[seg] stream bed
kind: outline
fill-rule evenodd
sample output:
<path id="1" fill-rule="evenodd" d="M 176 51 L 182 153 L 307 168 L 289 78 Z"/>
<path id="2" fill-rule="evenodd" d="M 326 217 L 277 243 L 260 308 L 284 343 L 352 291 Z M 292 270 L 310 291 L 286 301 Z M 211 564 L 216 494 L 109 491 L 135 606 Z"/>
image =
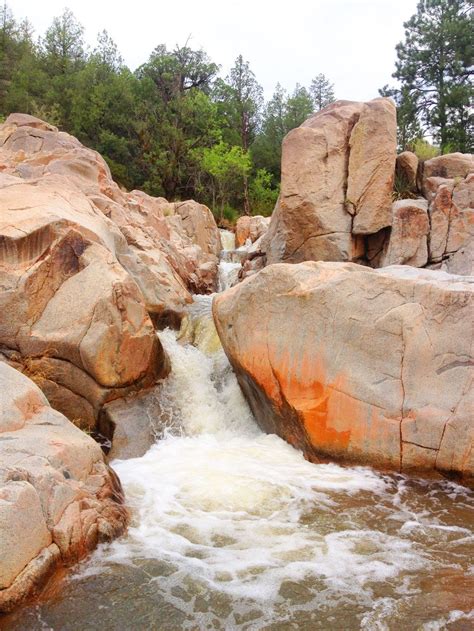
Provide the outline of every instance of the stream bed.
<path id="1" fill-rule="evenodd" d="M 266 435 L 258 429 L 222 349 L 209 353 L 178 342 L 176 333 L 166 330 L 159 335 L 172 363 L 172 371 L 163 388 L 163 406 L 168 422 L 149 451 L 141 458 L 112 462 L 123 484 L 133 518 L 127 535 L 102 547 L 65 578 L 54 594 L 3 619 L 4 631 L 81 631 L 85 630 L 128 631 L 197 629 L 282 630 L 295 629 L 409 631 L 467 630 L 474 628 L 474 494 L 469 490 L 450 481 L 423 480 L 395 474 L 384 474 L 365 467 L 342 467 L 335 464 L 309 464 L 300 453 L 275 435 Z"/>

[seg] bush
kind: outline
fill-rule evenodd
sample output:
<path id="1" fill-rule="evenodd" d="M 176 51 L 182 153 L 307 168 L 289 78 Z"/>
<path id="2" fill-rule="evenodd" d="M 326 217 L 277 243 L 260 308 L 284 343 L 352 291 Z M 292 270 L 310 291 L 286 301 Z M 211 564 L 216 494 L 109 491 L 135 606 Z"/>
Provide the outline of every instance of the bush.
<path id="1" fill-rule="evenodd" d="M 420 161 L 424 161 L 440 155 L 440 149 L 422 138 L 418 138 L 409 146 L 409 150 L 416 154 Z"/>
<path id="2" fill-rule="evenodd" d="M 271 188 L 272 176 L 273 175 L 264 169 L 259 169 L 251 182 L 249 191 L 250 195 L 250 201 L 251 211 L 253 215 L 271 216 L 279 194 L 279 188 Z"/>
<path id="3" fill-rule="evenodd" d="M 227 204 L 226 204 L 223 209 L 222 213 L 224 220 L 230 224 L 231 225 L 235 225 L 240 215 L 238 211 L 234 208 Z"/>
<path id="4" fill-rule="evenodd" d="M 414 192 L 410 184 L 404 176 L 397 174 L 396 173 L 394 181 L 394 189 L 392 195 L 393 201 L 404 199 L 416 199 L 418 196 L 416 192 Z"/>

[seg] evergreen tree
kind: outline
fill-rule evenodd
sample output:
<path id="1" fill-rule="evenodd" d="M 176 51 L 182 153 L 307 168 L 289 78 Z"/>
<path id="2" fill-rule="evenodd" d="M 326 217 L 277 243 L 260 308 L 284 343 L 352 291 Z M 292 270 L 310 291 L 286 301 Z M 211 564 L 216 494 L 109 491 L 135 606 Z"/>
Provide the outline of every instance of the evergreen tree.
<path id="1" fill-rule="evenodd" d="M 410 120 L 413 125 L 416 117 L 420 121 L 424 133 L 431 134 L 440 145 L 442 152 L 458 150 L 466 152 L 473 149 L 473 118 L 470 103 L 473 97 L 472 76 L 473 59 L 471 2 L 467 0 L 419 0 L 416 13 L 405 24 L 405 40 L 396 46 L 397 57 L 396 68 L 393 77 L 399 80 L 401 85 L 399 101 L 405 109 L 403 116 Z"/>
<path id="2" fill-rule="evenodd" d="M 49 69 L 55 74 L 65 74 L 73 70 L 86 59 L 83 36 L 84 32 L 83 26 L 78 22 L 73 14 L 69 9 L 65 9 L 62 15 L 53 19 L 51 26 L 47 29 L 43 43 L 43 47 Z"/>
<path id="3" fill-rule="evenodd" d="M 11 82 L 12 74 L 18 53 L 17 34 L 17 25 L 10 9 L 6 2 L 0 8 L 0 101 L 2 112 L 5 113 L 5 101 Z"/>
<path id="4" fill-rule="evenodd" d="M 399 89 L 390 87 L 386 84 L 379 92 L 382 97 L 389 97 L 394 100 L 397 107 L 397 131 L 398 147 L 400 151 L 406 150 L 417 139 L 422 137 L 422 130 L 417 115 L 416 103 L 406 88 Z"/>
<path id="5" fill-rule="evenodd" d="M 239 55 L 225 82 L 219 81 L 214 92 L 214 96 L 218 104 L 224 127 L 227 127 L 227 139 L 231 144 L 240 145 L 243 150 L 247 151 L 254 139 L 259 125 L 263 101 L 263 91 L 248 63 Z"/>
<path id="6" fill-rule="evenodd" d="M 204 51 L 195 51 L 185 47 L 169 52 L 165 46 L 158 46 L 153 52 L 148 62 L 139 68 L 136 74 L 139 81 L 137 104 L 137 127 L 141 154 L 139 167 L 143 177 L 141 184 L 147 192 L 157 195 L 166 195 L 170 200 L 192 195 L 197 166 L 195 149 L 210 146 L 220 139 L 217 118 L 217 108 L 209 96 L 218 67 L 211 62 Z"/>
<path id="7" fill-rule="evenodd" d="M 335 101 L 334 86 L 324 74 L 320 73 L 311 81 L 310 91 L 313 101 L 315 110 L 318 111 Z"/>
<path id="8" fill-rule="evenodd" d="M 118 50 L 117 46 L 106 30 L 102 30 L 97 37 L 97 45 L 94 50 L 93 54 L 102 65 L 102 66 L 107 67 L 114 71 L 119 71 L 123 66 L 123 60 Z"/>
<path id="9" fill-rule="evenodd" d="M 219 80 L 214 91 L 214 96 L 217 101 L 220 115 L 222 119 L 224 139 L 232 145 L 240 146 L 243 151 L 247 152 L 256 135 L 260 120 L 261 111 L 263 104 L 263 91 L 248 63 L 239 55 L 225 82 Z M 250 214 L 250 206 L 248 182 L 248 175 L 244 174 L 244 213 Z"/>
<path id="10" fill-rule="evenodd" d="M 306 119 L 310 117 L 314 110 L 311 96 L 308 90 L 304 87 L 297 84 L 293 93 L 287 100 L 286 104 L 284 120 L 286 132 L 301 125 Z"/>
<path id="11" fill-rule="evenodd" d="M 280 179 L 281 145 L 284 137 L 288 131 L 287 106 L 288 96 L 286 92 L 278 82 L 272 97 L 265 107 L 262 118 L 261 130 L 252 145 L 251 150 L 254 164 L 257 169 L 264 169 L 271 173 L 273 186 L 277 185 Z"/>

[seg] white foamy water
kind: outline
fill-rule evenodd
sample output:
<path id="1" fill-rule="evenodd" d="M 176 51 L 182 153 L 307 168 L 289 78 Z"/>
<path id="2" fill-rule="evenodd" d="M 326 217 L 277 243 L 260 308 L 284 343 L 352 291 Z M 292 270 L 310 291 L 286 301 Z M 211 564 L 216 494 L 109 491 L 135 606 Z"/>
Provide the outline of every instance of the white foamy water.
<path id="1" fill-rule="evenodd" d="M 235 249 L 235 233 L 231 231 L 223 229 L 220 229 L 220 233 L 222 246 L 224 251 L 231 251 Z"/>
<path id="2" fill-rule="evenodd" d="M 374 598 L 374 587 L 378 585 L 410 594 L 415 590 L 411 578 L 421 572 L 428 575 L 442 565 L 419 540 L 433 538 L 433 530 L 442 530 L 442 540 L 459 546 L 472 545 L 472 533 L 457 526 L 441 525 L 438 518 L 406 502 L 409 491 L 405 477 L 396 482 L 364 467 L 343 468 L 335 464 L 312 465 L 296 450 L 276 436 L 263 434 L 257 427 L 223 351 L 208 357 L 192 346 L 179 346 L 173 332 L 167 331 L 159 335 L 172 361 L 172 372 L 164 391 L 176 426 L 182 428 L 155 444 L 143 458 L 112 463 L 123 483 L 134 518 L 127 537 L 118 540 L 96 555 L 96 562 L 125 564 L 146 558 L 167 563 L 173 568 L 171 575 L 158 579 L 164 599 L 184 611 L 190 620 L 196 620 L 191 595 L 202 589 L 212 598 L 225 597 L 245 611 L 258 607 L 253 628 L 262 628 L 274 620 L 282 620 L 281 605 L 285 593 L 294 599 L 293 612 L 314 614 L 321 608 L 346 606 L 369 607 L 364 628 L 390 629 L 383 620 L 398 613 L 398 598 Z M 452 484 L 451 493 L 464 499 L 465 490 Z M 177 588 L 184 581 L 187 585 L 182 598 L 176 598 Z M 235 620 L 229 628 L 237 628 Z"/>
<path id="3" fill-rule="evenodd" d="M 363 490 L 378 494 L 383 493 L 387 484 L 371 470 L 360 468 L 346 469 L 330 464 L 316 466 L 305 461 L 301 454 L 279 438 L 259 432 L 222 351 L 214 357 L 205 357 L 194 347 L 180 347 L 170 331 L 159 336 L 172 360 L 172 376 L 168 383 L 167 398 L 174 401 L 174 413 L 179 419 L 184 435 L 167 437 L 158 443 L 142 458 L 112 463 L 124 485 L 128 500 L 135 512 L 128 538 L 114 543 L 106 552 L 113 561 L 124 561 L 132 557 L 152 556 L 176 563 L 181 569 L 198 575 L 213 588 L 240 597 L 276 598 L 283 581 L 312 575 L 324 578 L 337 589 L 353 593 L 355 580 L 361 591 L 368 580 L 384 580 L 403 569 L 418 569 L 424 562 L 408 543 L 393 537 L 349 527 L 335 532 L 321 533 L 300 522 L 307 510 L 319 512 L 324 523 L 336 505 L 334 496 L 352 494 Z"/>
<path id="4" fill-rule="evenodd" d="M 219 272 L 218 285 L 219 291 L 223 291 L 235 285 L 238 280 L 238 276 L 241 265 L 239 262 L 230 262 L 222 261 L 219 266 Z"/>

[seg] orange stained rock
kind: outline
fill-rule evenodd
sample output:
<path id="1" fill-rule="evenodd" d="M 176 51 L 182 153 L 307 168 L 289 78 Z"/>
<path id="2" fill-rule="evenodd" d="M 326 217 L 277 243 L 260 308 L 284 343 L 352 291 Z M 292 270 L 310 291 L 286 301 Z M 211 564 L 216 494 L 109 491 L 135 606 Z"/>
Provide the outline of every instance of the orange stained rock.
<path id="1" fill-rule="evenodd" d="M 339 452 L 347 449 L 351 435 L 351 429 L 340 431 L 333 426 L 340 420 L 348 424 L 354 416 L 356 401 L 338 390 L 342 387 L 343 378 L 339 378 L 335 384 L 326 383 L 321 357 L 311 358 L 305 354 L 301 359 L 286 353 L 277 360 L 270 360 L 267 346 L 261 345 L 242 355 L 242 365 L 276 405 L 281 406 L 283 402 L 281 394 L 291 407 L 300 415 L 311 441 L 312 446 L 317 448 L 326 447 Z"/>
<path id="2" fill-rule="evenodd" d="M 380 409 L 368 402 L 359 400 L 347 393 L 350 389 L 347 383 L 347 376 L 342 372 L 330 381 L 326 375 L 322 353 L 316 353 L 312 356 L 286 352 L 277 358 L 270 351 L 271 357 L 267 345 L 261 344 L 241 354 L 241 365 L 277 407 L 281 407 L 285 401 L 295 410 L 305 428 L 308 439 L 307 447 L 338 456 L 358 455 L 370 451 L 375 459 L 397 465 L 400 457 L 399 436 L 399 418 L 387 418 Z M 296 444 L 297 439 L 291 435 L 291 425 L 285 425 L 280 428 L 286 440 L 292 444 Z"/>
<path id="3" fill-rule="evenodd" d="M 351 437 L 351 428 L 341 431 L 335 428 L 341 421 L 345 425 L 349 424 L 354 415 L 354 400 L 340 391 L 344 380 L 342 375 L 332 383 L 328 383 L 320 353 L 314 359 L 305 354 L 298 363 L 298 368 L 291 365 L 291 361 L 286 356 L 280 364 L 280 371 L 274 371 L 279 375 L 285 397 L 288 402 L 298 413 L 302 420 L 313 447 L 327 449 L 331 451 L 342 452 L 347 451 Z"/>

